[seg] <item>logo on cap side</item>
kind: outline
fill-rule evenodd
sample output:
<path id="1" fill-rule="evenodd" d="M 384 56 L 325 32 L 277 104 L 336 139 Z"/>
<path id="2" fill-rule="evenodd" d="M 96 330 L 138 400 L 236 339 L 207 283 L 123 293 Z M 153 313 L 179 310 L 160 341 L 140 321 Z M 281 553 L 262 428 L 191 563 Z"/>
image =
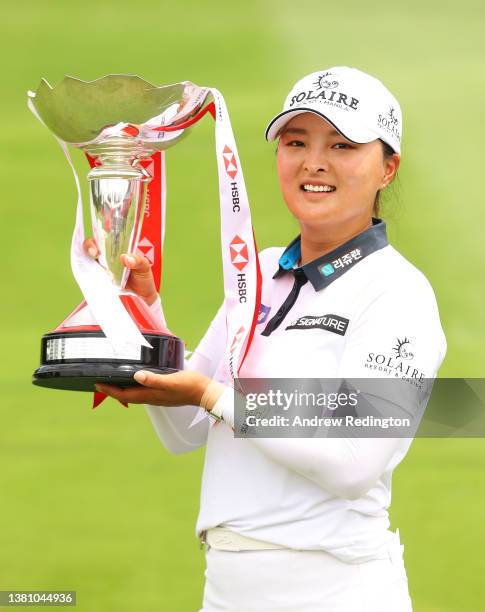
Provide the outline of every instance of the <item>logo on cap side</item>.
<path id="1" fill-rule="evenodd" d="M 389 115 L 390 119 L 394 125 L 398 125 L 398 121 L 397 117 L 393 116 L 396 111 L 397 110 L 393 107 L 391 107 L 389 111 Z"/>
<path id="2" fill-rule="evenodd" d="M 378 126 L 390 134 L 395 136 L 400 142 L 401 136 L 399 129 L 399 121 L 395 114 L 397 109 L 393 106 L 390 106 L 388 111 L 386 115 L 379 114 L 378 119 Z"/>

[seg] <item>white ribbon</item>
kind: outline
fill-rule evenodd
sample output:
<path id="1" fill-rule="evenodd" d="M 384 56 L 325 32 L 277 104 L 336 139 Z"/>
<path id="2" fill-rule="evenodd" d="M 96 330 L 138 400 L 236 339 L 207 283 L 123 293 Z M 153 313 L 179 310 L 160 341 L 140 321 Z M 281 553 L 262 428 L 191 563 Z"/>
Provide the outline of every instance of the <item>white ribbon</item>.
<path id="1" fill-rule="evenodd" d="M 227 337 L 225 361 L 230 379 L 237 377 L 253 322 L 257 293 L 257 260 L 258 256 L 254 239 L 248 198 L 241 164 L 227 108 L 223 97 L 217 89 L 211 89 L 216 107 L 216 151 L 218 168 L 221 216 L 221 240 L 227 322 Z"/>
<path id="2" fill-rule="evenodd" d="M 221 237 L 227 334 L 224 361 L 227 376 L 231 380 L 237 377 L 253 323 L 256 305 L 258 256 L 254 239 L 248 197 L 240 160 L 227 108 L 223 97 L 217 89 L 211 89 L 216 108 L 216 152 L 218 168 L 220 200 L 221 226 Z M 190 429 L 209 415 L 202 407 L 196 414 L 189 427 Z M 217 422 L 211 418 L 211 427 Z"/>

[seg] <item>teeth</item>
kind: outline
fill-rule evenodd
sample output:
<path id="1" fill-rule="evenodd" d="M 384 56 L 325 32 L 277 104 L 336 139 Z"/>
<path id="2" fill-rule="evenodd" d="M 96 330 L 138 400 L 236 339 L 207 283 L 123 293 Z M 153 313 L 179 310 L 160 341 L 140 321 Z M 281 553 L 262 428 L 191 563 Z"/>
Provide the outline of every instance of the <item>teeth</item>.
<path id="1" fill-rule="evenodd" d="M 318 185 L 306 184 L 302 187 L 305 191 L 316 192 L 331 192 L 335 190 L 335 187 L 328 185 Z"/>

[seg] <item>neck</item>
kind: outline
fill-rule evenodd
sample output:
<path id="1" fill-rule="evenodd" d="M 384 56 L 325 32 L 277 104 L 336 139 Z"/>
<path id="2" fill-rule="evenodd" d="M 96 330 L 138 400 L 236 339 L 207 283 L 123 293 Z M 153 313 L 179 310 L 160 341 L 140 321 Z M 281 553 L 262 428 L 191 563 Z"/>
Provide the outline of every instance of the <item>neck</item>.
<path id="1" fill-rule="evenodd" d="M 298 265 L 304 265 L 334 250 L 372 226 L 372 220 L 366 220 L 349 228 L 348 224 L 344 228 L 332 227 L 330 230 L 326 228 L 322 232 L 322 228 L 311 228 L 301 225 L 301 259 Z"/>

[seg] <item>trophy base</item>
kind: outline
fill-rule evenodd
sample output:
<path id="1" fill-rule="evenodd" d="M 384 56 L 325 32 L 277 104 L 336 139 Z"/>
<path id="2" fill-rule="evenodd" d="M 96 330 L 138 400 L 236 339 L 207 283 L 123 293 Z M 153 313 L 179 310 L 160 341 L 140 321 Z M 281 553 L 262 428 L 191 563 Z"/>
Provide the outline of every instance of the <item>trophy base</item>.
<path id="1" fill-rule="evenodd" d="M 141 347 L 134 353 L 130 348 L 125 354 L 114 357 L 113 350 L 102 331 L 56 332 L 44 334 L 42 339 L 41 358 L 41 366 L 33 373 L 33 385 L 57 389 L 94 392 L 96 383 L 104 383 L 121 387 L 140 386 L 133 378 L 135 372 L 143 369 L 159 374 L 168 374 L 182 370 L 184 366 L 184 344 L 181 339 L 170 335 L 147 333 L 142 334 L 153 348 Z"/>

